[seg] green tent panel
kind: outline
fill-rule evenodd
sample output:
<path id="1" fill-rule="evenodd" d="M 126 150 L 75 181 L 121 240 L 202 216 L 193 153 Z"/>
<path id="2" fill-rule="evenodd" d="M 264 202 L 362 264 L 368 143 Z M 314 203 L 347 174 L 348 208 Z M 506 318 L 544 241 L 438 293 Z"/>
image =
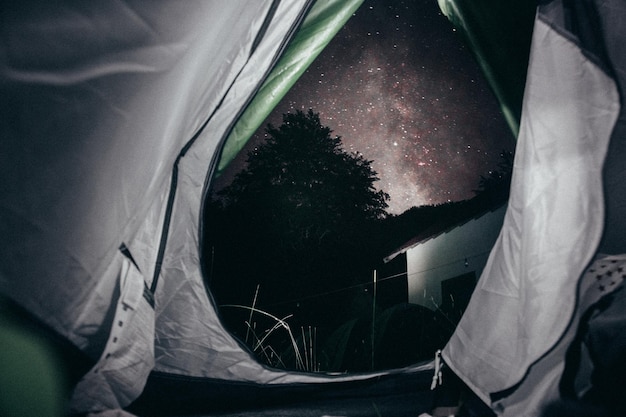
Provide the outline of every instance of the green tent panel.
<path id="1" fill-rule="evenodd" d="M 225 142 L 216 174 L 219 175 L 239 152 L 276 106 L 319 54 L 348 20 L 363 2 L 363 0 L 338 1 L 334 0 L 325 0 L 316 2 L 280 59 L 234 126 Z"/>
<path id="2" fill-rule="evenodd" d="M 531 37 L 536 6 L 536 1 L 516 1 L 512 0 L 500 1 L 438 0 L 440 8 L 465 39 L 500 103 L 503 114 L 515 137 L 518 133 Z"/>

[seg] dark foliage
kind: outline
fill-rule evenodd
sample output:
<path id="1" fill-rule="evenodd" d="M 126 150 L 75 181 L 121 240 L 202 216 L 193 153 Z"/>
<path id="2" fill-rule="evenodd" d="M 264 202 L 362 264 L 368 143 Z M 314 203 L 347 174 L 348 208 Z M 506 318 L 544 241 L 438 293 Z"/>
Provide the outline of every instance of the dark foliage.
<path id="1" fill-rule="evenodd" d="M 210 262 L 212 291 L 220 304 L 251 304 L 256 286 L 261 285 L 257 306 L 278 315 L 295 314 L 294 319 L 309 325 L 324 325 L 338 321 L 346 298 L 355 285 L 370 280 L 374 261 L 382 258 L 383 254 L 374 252 L 370 239 L 376 224 L 386 217 L 388 194 L 373 187 L 378 178 L 369 161 L 359 154 L 343 151 L 340 137 L 332 137 L 330 128 L 323 126 L 317 114 L 310 111 L 284 115 L 282 126 L 268 125 L 266 142 L 248 154 L 247 167 L 236 176 L 232 184 L 219 193 L 206 212 L 207 250 L 205 256 Z"/>
<path id="2" fill-rule="evenodd" d="M 507 151 L 503 151 L 499 154 L 501 159 L 496 170 L 489 171 L 487 175 L 481 175 L 478 189 L 473 191 L 478 195 L 488 195 L 495 199 L 500 198 L 504 200 L 508 199 L 511 182 L 513 169 L 514 155 L 512 152 Z"/>
<path id="3" fill-rule="evenodd" d="M 299 111 L 283 115 L 283 124 L 277 128 L 269 124 L 266 129 L 268 140 L 248 155 L 247 168 L 238 174 L 231 185 L 220 193 L 225 199 L 225 208 L 248 204 L 275 209 L 273 215 L 281 218 L 281 223 L 291 230 L 298 230 L 309 238 L 313 236 L 320 238 L 329 230 L 322 230 L 312 224 L 335 225 L 347 219 L 377 219 L 385 217 L 389 197 L 385 192 L 376 190 L 373 183 L 379 180 L 376 173 L 371 167 L 371 163 L 358 153 L 348 153 L 341 148 L 341 137 L 331 137 L 331 129 L 322 125 L 318 115 L 311 110 L 306 113 Z"/>
<path id="4" fill-rule="evenodd" d="M 373 186 L 378 178 L 369 161 L 359 154 L 343 151 L 340 137 L 332 137 L 330 128 L 323 126 L 317 114 L 310 111 L 284 115 L 280 127 L 267 126 L 267 141 L 248 154 L 247 167 L 236 176 L 231 184 L 207 200 L 204 215 L 203 260 L 212 293 L 221 309 L 222 320 L 233 333 L 249 343 L 255 331 L 261 332 L 275 325 L 274 321 L 257 313 L 249 326 L 258 326 L 254 331 L 246 326 L 250 316 L 249 310 L 225 305 L 252 306 L 281 318 L 289 317 L 288 321 L 300 345 L 305 338 L 300 329 L 314 327 L 320 363 L 327 370 L 364 370 L 370 367 L 401 366 L 428 358 L 434 349 L 442 347 L 455 325 L 444 319 L 439 312 L 428 315 L 417 306 L 398 308 L 407 302 L 406 261 L 402 263 L 404 275 L 391 264 L 384 264 L 382 259 L 410 240 L 435 235 L 496 207 L 506 201 L 511 175 L 512 154 L 503 153 L 498 169 L 481 178 L 476 197 L 471 200 L 431 206 L 415 207 L 398 216 L 386 214 L 388 195 Z M 266 339 L 276 353 L 258 352 L 260 358 L 273 365 L 293 367 L 293 348 L 286 329 L 280 328 Z M 373 269 L 384 274 L 403 278 L 379 282 L 373 317 Z M 372 324 L 375 316 L 377 321 L 385 319 L 387 324 L 377 325 L 375 345 L 383 352 L 372 362 Z"/>

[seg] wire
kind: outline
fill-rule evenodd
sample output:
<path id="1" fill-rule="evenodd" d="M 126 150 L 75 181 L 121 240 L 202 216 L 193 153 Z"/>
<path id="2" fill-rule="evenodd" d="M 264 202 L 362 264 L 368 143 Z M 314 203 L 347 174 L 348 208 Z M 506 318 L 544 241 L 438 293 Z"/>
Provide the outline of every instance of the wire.
<path id="1" fill-rule="evenodd" d="M 369 282 L 367 283 L 362 283 L 340 288 L 333 290 L 315 294 L 313 294 L 303 297 L 279 302 L 267 305 L 266 307 L 272 307 L 282 305 L 289 304 L 325 296 L 361 287 L 371 286 L 374 282 Z M 489 253 L 491 251 L 485 251 L 472 256 L 465 256 L 457 258 L 450 262 L 444 264 L 440 264 L 431 268 L 424 269 L 419 271 L 415 271 L 410 274 L 407 272 L 398 273 L 381 278 L 376 278 L 378 283 L 404 276 L 409 277 L 446 266 L 452 265 L 461 261 L 479 257 Z"/>

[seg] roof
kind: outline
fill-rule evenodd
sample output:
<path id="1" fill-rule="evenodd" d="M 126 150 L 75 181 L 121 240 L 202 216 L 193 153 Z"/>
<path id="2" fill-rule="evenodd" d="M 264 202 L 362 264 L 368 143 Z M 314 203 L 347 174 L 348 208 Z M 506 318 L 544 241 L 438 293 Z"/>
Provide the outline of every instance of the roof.
<path id="1" fill-rule="evenodd" d="M 491 195 L 481 194 L 471 199 L 452 203 L 441 206 L 442 211 L 441 216 L 438 220 L 425 229 L 419 232 L 412 238 L 393 251 L 382 260 L 387 263 L 399 255 L 417 246 L 448 232 L 463 226 L 473 220 L 480 218 L 488 213 L 496 211 L 504 206 L 508 201 L 504 198 L 498 197 L 494 198 Z"/>

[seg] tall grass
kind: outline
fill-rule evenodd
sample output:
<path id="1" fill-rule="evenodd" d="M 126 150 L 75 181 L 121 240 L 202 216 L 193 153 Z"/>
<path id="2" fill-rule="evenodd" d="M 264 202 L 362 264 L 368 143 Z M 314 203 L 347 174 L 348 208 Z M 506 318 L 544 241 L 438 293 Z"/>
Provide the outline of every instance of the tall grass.
<path id="1" fill-rule="evenodd" d="M 266 358 L 271 365 L 273 365 L 272 360 L 268 354 L 269 351 L 273 357 L 284 365 L 278 353 L 267 341 L 272 334 L 281 328 L 285 330 L 291 344 L 295 356 L 296 368 L 299 370 L 309 370 L 307 367 L 310 361 L 303 359 L 303 355 L 294 335 L 289 325 L 286 320 L 293 316 L 290 315 L 280 318 L 262 310 L 250 306 L 238 305 L 224 305 L 221 307 L 235 308 L 244 309 L 250 311 L 250 321 L 246 321 L 245 324 L 248 328 L 247 337 L 252 336 L 253 340 L 246 340 L 246 344 L 252 347 L 253 352 L 260 354 Z M 258 333 L 256 327 L 256 323 L 251 319 L 254 313 L 259 314 L 274 320 L 273 326 Z"/>
<path id="2" fill-rule="evenodd" d="M 248 319 L 244 323 L 246 330 L 244 342 L 256 355 L 264 360 L 268 365 L 287 368 L 286 362 L 282 358 L 287 354 L 278 350 L 270 343 L 271 337 L 281 330 L 285 332 L 294 358 L 296 370 L 319 372 L 320 366 L 317 360 L 317 351 L 316 347 L 317 335 L 317 329 L 309 326 L 307 331 L 304 326 L 300 328 L 301 338 L 297 340 L 287 320 L 294 315 L 291 314 L 281 318 L 256 307 L 260 286 L 257 285 L 251 306 L 231 304 L 224 305 L 220 307 L 243 309 L 249 312 Z M 255 314 L 270 319 L 271 326 L 258 329 Z"/>
<path id="3" fill-rule="evenodd" d="M 236 333 L 260 361 L 272 367 L 310 372 L 339 372 L 362 371 L 409 365 L 406 360 L 419 361 L 432 357 L 433 349 L 441 348 L 456 326 L 462 309 L 454 300 L 444 309 L 431 297 L 435 311 L 424 306 L 401 303 L 380 311 L 370 317 L 353 318 L 335 329 L 323 329 L 318 335 L 318 328 L 313 326 L 292 327 L 289 322 L 294 316 L 290 314 L 280 317 L 258 307 L 259 290 L 257 286 L 251 305 L 229 304 L 220 307 L 244 311 L 237 320 L 231 320 L 231 324 L 237 328 Z"/>

